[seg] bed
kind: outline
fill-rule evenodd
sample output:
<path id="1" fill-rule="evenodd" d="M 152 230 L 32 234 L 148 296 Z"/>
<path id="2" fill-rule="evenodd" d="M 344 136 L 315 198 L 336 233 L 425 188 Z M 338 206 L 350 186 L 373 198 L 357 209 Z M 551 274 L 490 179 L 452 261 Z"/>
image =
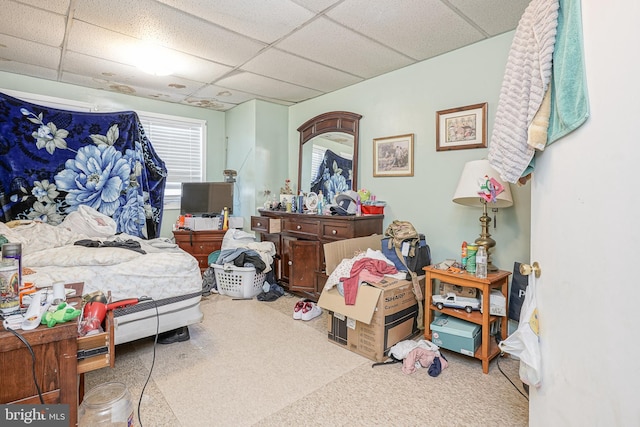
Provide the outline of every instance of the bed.
<path id="1" fill-rule="evenodd" d="M 154 300 L 115 310 L 115 345 L 154 335 L 156 331 L 156 306 L 159 313 L 159 331 L 164 332 L 199 322 L 202 317 L 199 305 L 202 293 L 202 280 L 197 261 L 168 240 L 160 237 L 167 172 L 165 164 L 155 151 L 136 113 L 131 111 L 101 113 L 68 111 L 35 104 L 0 93 L 0 227 L 0 231 L 9 241 L 22 243 L 22 266 L 34 271 L 22 279 L 42 287 L 55 281 L 84 283 L 83 294 L 98 290 L 111 293 L 112 301 L 147 296 Z M 133 242 L 143 253 L 121 247 L 110 247 L 123 242 Z M 85 247 L 74 245 L 78 240 L 88 240 L 91 246 Z"/>
<path id="2" fill-rule="evenodd" d="M 150 296 L 151 301 L 140 302 L 136 305 L 114 309 L 114 341 L 116 345 L 155 335 L 159 321 L 159 333 L 200 322 L 203 316 L 200 307 L 202 291 L 202 280 L 197 260 L 166 238 L 144 239 L 123 233 L 115 235 L 104 232 L 92 232 L 84 221 L 109 221 L 109 218 L 84 207 L 85 215 L 80 214 L 56 226 L 38 221 L 13 221 L 7 224 L 0 222 L 0 233 L 11 242 L 22 243 L 23 282 L 32 282 L 38 287 L 45 287 L 56 281 L 68 283 L 84 282 L 83 295 L 99 290 L 111 294 L 112 301 Z"/>

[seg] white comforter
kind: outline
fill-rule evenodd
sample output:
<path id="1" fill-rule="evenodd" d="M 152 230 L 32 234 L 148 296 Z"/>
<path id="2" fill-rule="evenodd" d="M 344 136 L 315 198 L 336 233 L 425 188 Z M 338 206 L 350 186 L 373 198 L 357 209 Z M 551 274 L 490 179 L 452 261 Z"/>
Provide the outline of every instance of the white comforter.
<path id="1" fill-rule="evenodd" d="M 63 281 L 67 283 L 84 282 L 84 293 L 100 290 L 106 293 L 111 290 L 112 300 L 148 296 L 158 300 L 197 292 L 202 289 L 202 280 L 198 264 L 194 258 L 167 239 L 162 238 L 147 240 L 124 234 L 107 237 L 98 237 L 80 233 L 61 226 L 52 226 L 45 223 L 30 221 L 11 228 L 0 222 L 0 234 L 4 235 L 9 241 L 22 244 L 22 267 L 30 269 L 35 273 L 23 276 L 23 282 L 33 282 L 39 287 L 44 287 L 55 281 Z M 132 240 L 138 242 L 145 255 L 130 249 L 115 247 L 87 247 L 73 245 L 76 241 L 85 239 L 100 241 L 123 241 Z"/>

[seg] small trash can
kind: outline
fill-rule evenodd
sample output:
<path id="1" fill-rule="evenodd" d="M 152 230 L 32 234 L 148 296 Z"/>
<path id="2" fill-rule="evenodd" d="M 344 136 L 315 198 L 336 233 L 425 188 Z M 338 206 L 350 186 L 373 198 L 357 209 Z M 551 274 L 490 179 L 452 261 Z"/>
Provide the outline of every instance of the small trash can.
<path id="1" fill-rule="evenodd" d="M 125 384 L 118 382 L 107 382 L 92 389 L 86 394 L 79 408 L 78 419 L 78 427 L 108 426 L 129 427 L 134 426 L 134 410 L 131 396 Z"/>

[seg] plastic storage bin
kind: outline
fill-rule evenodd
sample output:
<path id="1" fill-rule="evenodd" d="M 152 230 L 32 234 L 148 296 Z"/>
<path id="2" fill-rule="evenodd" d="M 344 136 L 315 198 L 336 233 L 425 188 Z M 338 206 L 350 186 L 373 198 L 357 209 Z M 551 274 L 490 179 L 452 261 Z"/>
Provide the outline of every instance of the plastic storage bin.
<path id="1" fill-rule="evenodd" d="M 259 294 L 262 290 L 265 279 L 265 273 L 257 273 L 254 267 L 241 267 L 231 266 L 226 268 L 222 265 L 218 264 L 211 264 L 214 269 L 217 287 L 219 294 L 226 295 L 238 298 L 251 298 Z"/>
<path id="2" fill-rule="evenodd" d="M 121 426 L 126 427 L 134 425 L 134 408 L 131 396 L 125 384 L 117 382 L 108 382 L 97 386 L 89 391 L 84 397 L 83 401 L 79 408 L 79 418 L 78 427 L 84 427 L 109 426 Z"/>

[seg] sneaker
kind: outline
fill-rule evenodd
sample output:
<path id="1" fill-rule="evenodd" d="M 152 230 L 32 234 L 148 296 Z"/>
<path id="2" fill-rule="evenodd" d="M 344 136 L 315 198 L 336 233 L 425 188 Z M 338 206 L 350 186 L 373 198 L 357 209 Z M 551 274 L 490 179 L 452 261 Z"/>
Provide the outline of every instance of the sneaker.
<path id="1" fill-rule="evenodd" d="M 162 344 L 171 344 L 177 342 L 181 342 L 186 341 L 190 339 L 189 329 L 185 326 L 180 328 L 169 331 L 159 334 L 157 339 L 157 343 Z"/>
<path id="2" fill-rule="evenodd" d="M 307 321 L 317 317 L 322 314 L 322 310 L 316 303 L 310 302 L 306 302 L 302 310 L 301 319 Z"/>
<path id="3" fill-rule="evenodd" d="M 293 315 L 293 319 L 300 320 L 302 315 L 302 311 L 305 305 L 306 301 L 307 300 L 301 299 L 295 304 L 294 309 Z"/>

